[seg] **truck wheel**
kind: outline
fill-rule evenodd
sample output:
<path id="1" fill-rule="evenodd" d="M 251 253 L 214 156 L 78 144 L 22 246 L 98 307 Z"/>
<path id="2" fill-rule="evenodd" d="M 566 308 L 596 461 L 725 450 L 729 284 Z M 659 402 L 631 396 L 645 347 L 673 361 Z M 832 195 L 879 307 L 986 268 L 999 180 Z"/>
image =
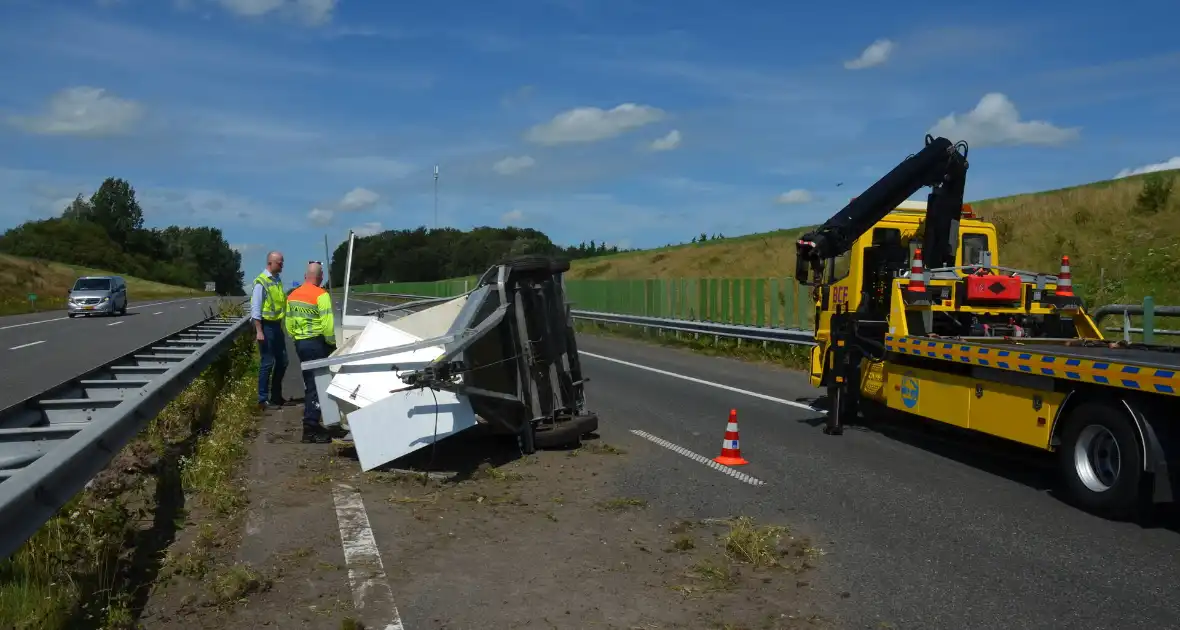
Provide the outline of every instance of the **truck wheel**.
<path id="1" fill-rule="evenodd" d="M 1140 505 L 1144 479 L 1142 449 L 1132 420 L 1124 409 L 1106 403 L 1088 402 L 1078 406 L 1069 414 L 1061 435 L 1061 443 L 1057 452 L 1059 470 L 1070 498 L 1084 509 L 1113 518 L 1126 518 L 1134 515 Z"/>

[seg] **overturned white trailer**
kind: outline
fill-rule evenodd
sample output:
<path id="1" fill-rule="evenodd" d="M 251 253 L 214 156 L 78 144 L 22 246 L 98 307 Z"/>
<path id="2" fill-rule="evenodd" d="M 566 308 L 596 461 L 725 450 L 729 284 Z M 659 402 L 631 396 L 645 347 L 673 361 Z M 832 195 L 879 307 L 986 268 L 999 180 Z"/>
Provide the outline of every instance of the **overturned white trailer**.
<path id="1" fill-rule="evenodd" d="M 447 437 L 479 425 L 491 432 L 516 434 L 525 455 L 541 448 L 578 443 L 582 436 L 597 430 L 598 416 L 587 410 L 582 372 L 562 277 L 570 263 L 541 256 L 518 257 L 490 268 L 471 291 L 454 298 L 422 300 L 368 316 L 342 316 L 337 335 L 338 349 L 328 358 L 302 363 L 302 369 L 314 373 L 325 426 L 342 425 L 349 430 L 363 471 L 379 467 Z M 399 317 L 413 307 L 426 307 Z"/>

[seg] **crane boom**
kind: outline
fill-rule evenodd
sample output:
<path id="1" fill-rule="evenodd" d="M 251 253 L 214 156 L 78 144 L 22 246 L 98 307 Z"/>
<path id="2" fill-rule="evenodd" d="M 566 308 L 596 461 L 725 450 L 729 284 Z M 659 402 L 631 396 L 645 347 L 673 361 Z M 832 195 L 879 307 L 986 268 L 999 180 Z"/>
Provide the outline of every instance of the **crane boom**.
<path id="1" fill-rule="evenodd" d="M 967 146 L 965 142 L 953 143 L 946 138 L 927 135 L 925 148 L 908 157 L 815 230 L 804 234 L 797 242 L 796 278 L 802 284 L 822 284 L 824 261 L 845 254 L 858 238 L 910 196 L 925 186 L 933 188 L 929 196 L 923 246 L 924 258 L 930 268 L 953 263 L 956 244 L 955 238 L 961 213 L 967 168 Z M 809 269 L 812 273 L 811 283 L 808 278 Z"/>

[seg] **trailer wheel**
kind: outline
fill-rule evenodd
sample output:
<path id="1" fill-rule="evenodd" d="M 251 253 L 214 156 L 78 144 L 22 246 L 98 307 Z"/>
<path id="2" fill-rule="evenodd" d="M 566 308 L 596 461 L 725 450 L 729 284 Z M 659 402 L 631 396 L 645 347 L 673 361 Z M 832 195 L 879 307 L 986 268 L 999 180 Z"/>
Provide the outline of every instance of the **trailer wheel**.
<path id="1" fill-rule="evenodd" d="M 1142 451 L 1133 422 L 1124 410 L 1108 403 L 1088 402 L 1078 406 L 1069 414 L 1061 436 L 1061 444 L 1057 451 L 1059 470 L 1071 499 L 1084 509 L 1116 518 L 1133 516 L 1140 504 L 1144 477 Z"/>

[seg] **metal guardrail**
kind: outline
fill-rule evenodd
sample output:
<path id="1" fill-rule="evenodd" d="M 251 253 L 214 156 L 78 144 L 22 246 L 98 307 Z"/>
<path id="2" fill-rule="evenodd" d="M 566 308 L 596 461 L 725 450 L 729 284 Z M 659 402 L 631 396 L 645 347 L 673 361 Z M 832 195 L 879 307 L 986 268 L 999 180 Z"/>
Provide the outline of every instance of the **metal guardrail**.
<path id="1" fill-rule="evenodd" d="M 233 319 L 217 317 L 210 313 L 206 320 L 151 343 L 0 412 L 0 559 L 13 553 L 112 460 L 131 439 L 245 330 L 248 317 Z"/>
<path id="2" fill-rule="evenodd" d="M 576 319 L 604 323 L 630 325 L 672 331 L 686 332 L 754 341 L 764 341 L 803 345 L 815 345 L 813 331 L 802 329 L 781 329 L 703 321 L 666 318 L 577 310 L 571 309 L 571 315 Z"/>
<path id="3" fill-rule="evenodd" d="M 815 345 L 812 330 L 788 328 L 781 329 L 714 322 L 643 316 L 572 309 L 570 314 L 576 319 L 604 323 L 630 325 L 673 331 L 685 332 L 755 341 L 763 341 L 803 345 Z M 353 295 L 408 299 L 415 301 L 374 310 L 368 314 L 375 314 L 446 301 L 454 298 L 427 298 L 408 294 L 356 293 Z"/>
<path id="4" fill-rule="evenodd" d="M 1106 332 L 1121 332 L 1124 340 L 1130 342 L 1130 334 L 1141 334 L 1145 343 L 1154 343 L 1154 335 L 1169 336 L 1180 336 L 1180 331 L 1155 328 L 1154 321 L 1156 316 L 1165 317 L 1180 317 L 1180 306 L 1155 305 L 1153 297 L 1149 296 L 1144 299 L 1143 304 L 1113 304 L 1100 307 L 1089 314 L 1100 327 L 1102 319 L 1109 316 L 1121 314 L 1123 319 L 1121 327 L 1106 327 Z M 1132 315 L 1142 317 L 1142 327 L 1132 327 L 1131 320 Z"/>
<path id="5" fill-rule="evenodd" d="M 815 345 L 812 330 L 793 328 L 772 328 L 704 321 L 667 318 L 581 310 L 572 310 L 571 314 L 577 319 L 605 323 L 631 325 L 665 330 L 695 333 L 757 341 L 765 341 L 803 345 Z M 1089 313 L 1097 325 L 1101 323 L 1101 319 L 1120 313 L 1123 317 L 1123 326 L 1105 328 L 1106 332 L 1121 332 L 1125 340 L 1130 341 L 1130 334 L 1141 334 L 1145 343 L 1152 343 L 1154 335 L 1169 336 L 1180 336 L 1180 330 L 1154 329 L 1154 317 L 1180 317 L 1180 306 L 1156 306 L 1151 296 L 1145 298 L 1143 304 L 1113 304 L 1100 307 Z M 375 314 L 445 301 L 453 298 L 431 298 L 408 294 L 358 292 L 354 295 L 406 299 L 415 301 L 370 311 Z M 1131 315 L 1141 316 L 1145 324 L 1141 327 L 1131 327 Z"/>

